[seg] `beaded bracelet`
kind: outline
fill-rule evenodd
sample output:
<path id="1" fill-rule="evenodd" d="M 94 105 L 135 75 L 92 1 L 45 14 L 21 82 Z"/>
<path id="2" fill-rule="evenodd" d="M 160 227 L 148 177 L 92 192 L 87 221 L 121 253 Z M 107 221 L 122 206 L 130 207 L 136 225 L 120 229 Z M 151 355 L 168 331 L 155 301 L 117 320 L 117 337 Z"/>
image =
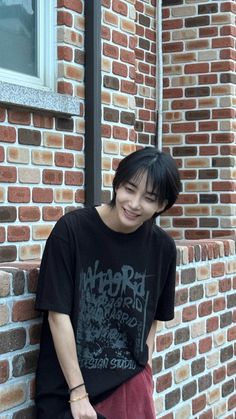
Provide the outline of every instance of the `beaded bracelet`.
<path id="1" fill-rule="evenodd" d="M 77 397 L 73 399 L 71 399 L 70 398 L 69 403 L 73 403 L 74 402 L 79 401 L 87 397 L 88 397 L 88 393 L 85 393 L 83 396 Z"/>
<path id="2" fill-rule="evenodd" d="M 76 386 L 68 390 L 69 394 L 73 393 L 72 392 L 72 391 L 85 385 L 84 382 L 83 383 Z"/>

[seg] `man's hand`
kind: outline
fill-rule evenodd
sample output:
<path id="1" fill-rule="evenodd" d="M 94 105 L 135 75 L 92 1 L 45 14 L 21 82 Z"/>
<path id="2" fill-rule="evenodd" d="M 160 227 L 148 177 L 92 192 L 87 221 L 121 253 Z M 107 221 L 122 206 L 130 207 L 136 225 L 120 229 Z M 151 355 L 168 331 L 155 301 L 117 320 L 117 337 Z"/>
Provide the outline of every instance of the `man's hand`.
<path id="1" fill-rule="evenodd" d="M 82 399 L 71 403 L 71 411 L 73 418 L 74 419 L 97 419 L 97 415 L 96 412 L 90 403 L 88 398 L 84 398 Z"/>

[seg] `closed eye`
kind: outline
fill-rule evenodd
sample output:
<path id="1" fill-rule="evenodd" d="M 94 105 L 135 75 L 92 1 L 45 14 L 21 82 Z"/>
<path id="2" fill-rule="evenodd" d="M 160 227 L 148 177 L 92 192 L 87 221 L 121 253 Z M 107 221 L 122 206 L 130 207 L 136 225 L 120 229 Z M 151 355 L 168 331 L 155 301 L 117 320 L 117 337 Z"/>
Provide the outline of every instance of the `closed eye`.
<path id="1" fill-rule="evenodd" d="M 153 197 L 146 196 L 146 200 L 149 202 L 154 202 L 157 200 Z"/>
<path id="2" fill-rule="evenodd" d="M 125 185 L 125 190 L 130 193 L 134 192 L 134 189 L 132 187 L 126 186 Z"/>

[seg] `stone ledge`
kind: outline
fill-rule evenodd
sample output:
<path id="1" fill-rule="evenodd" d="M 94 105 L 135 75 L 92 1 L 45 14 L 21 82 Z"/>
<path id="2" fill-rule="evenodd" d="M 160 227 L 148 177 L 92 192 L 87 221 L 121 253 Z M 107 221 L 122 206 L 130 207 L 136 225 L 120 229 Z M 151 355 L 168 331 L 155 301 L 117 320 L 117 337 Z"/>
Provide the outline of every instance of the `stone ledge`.
<path id="1" fill-rule="evenodd" d="M 193 262 L 197 262 L 215 259 L 227 257 L 235 255 L 236 251 L 236 236 L 233 236 L 229 238 L 224 238 L 224 237 L 216 239 L 189 240 L 177 240 L 175 241 L 177 248 L 177 265 L 184 265 Z"/>
<path id="2" fill-rule="evenodd" d="M 0 102 L 8 106 L 10 105 L 19 106 L 32 109 L 37 110 L 48 112 L 56 114 L 61 114 L 67 116 L 80 116 L 80 109 L 81 101 L 79 98 L 39 89 L 21 86 L 14 84 L 0 81 Z"/>
<path id="3" fill-rule="evenodd" d="M 197 262 L 227 257 L 235 255 L 236 251 L 236 236 L 232 236 L 231 238 L 221 238 L 216 240 L 212 239 L 192 240 L 177 240 L 175 241 L 177 249 L 177 266 L 185 265 L 193 262 Z M 0 263 L 0 269 L 17 269 L 25 271 L 30 271 L 39 268 L 41 260 L 20 261 Z"/>

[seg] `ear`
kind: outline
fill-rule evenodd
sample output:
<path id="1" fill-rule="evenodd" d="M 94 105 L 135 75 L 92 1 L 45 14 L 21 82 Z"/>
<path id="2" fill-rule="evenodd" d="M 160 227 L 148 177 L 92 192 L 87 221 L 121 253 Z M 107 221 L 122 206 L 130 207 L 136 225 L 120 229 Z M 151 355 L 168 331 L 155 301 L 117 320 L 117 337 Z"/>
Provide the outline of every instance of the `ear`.
<path id="1" fill-rule="evenodd" d="M 160 205 L 158 212 L 160 212 L 164 211 L 164 210 L 168 204 L 168 200 L 165 200 L 162 205 L 161 207 Z"/>

